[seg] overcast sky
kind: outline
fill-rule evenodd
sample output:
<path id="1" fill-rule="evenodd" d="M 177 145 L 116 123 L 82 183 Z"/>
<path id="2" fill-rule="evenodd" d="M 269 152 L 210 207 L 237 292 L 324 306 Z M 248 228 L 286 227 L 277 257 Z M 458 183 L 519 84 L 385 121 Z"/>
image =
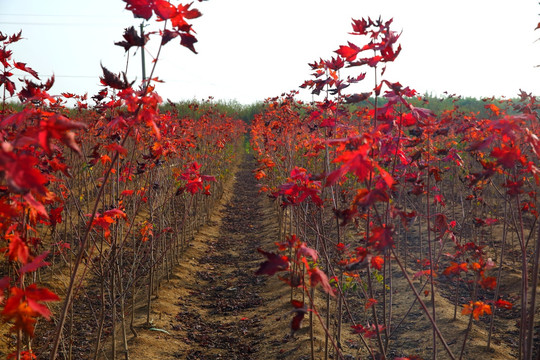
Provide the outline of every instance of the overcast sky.
<path id="1" fill-rule="evenodd" d="M 428 92 L 438 95 L 446 91 L 467 96 L 515 96 L 520 89 L 540 95 L 540 59 L 540 30 L 533 31 L 540 21 L 540 4 L 531 0 L 456 0 L 452 1 L 426 0 L 365 1 L 361 0 L 337 0 L 331 1 L 309 0 L 212 0 L 193 3 L 204 15 L 191 21 L 199 41 L 196 45 L 197 56 L 174 40 L 165 46 L 155 74 L 166 82 L 156 89 L 161 96 L 174 101 L 206 97 L 250 103 L 297 89 L 302 82 L 310 78 L 309 62 L 334 56 L 333 51 L 349 40 L 360 43 L 360 38 L 348 35 L 351 30 L 351 18 L 373 17 L 394 18 L 393 29 L 402 33 L 400 40 L 403 51 L 393 64 L 389 64 L 384 78 L 412 87 L 421 93 Z M 68 92 L 93 95 L 99 91 L 100 63 L 116 73 L 126 68 L 126 56 L 123 48 L 113 45 L 122 39 L 123 28 L 142 23 L 140 19 L 134 19 L 122 0 L 98 0 L 86 1 L 64 0 L 0 0 L 0 32 L 11 34 L 22 29 L 25 39 L 13 46 L 15 60 L 24 62 L 44 76 L 56 74 L 56 83 L 50 93 Z M 130 61 L 128 74 L 131 79 L 141 80 L 140 56 L 138 52 Z M 371 91 L 374 83 L 367 81 L 356 88 L 355 92 Z M 309 90 L 301 90 L 301 98 L 310 99 Z M 147 67 L 156 48 L 150 46 Z M 148 30 L 157 28 L 152 18 Z"/>

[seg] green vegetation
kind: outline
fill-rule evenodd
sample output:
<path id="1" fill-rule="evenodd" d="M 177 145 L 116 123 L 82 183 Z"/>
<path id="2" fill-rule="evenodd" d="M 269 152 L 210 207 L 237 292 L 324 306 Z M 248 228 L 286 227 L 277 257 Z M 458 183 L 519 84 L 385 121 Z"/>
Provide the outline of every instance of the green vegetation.
<path id="1" fill-rule="evenodd" d="M 237 118 L 244 121 L 245 123 L 250 124 L 254 115 L 258 113 L 263 109 L 264 105 L 262 102 L 258 102 L 248 105 L 244 105 L 234 100 L 225 101 L 221 100 L 215 101 L 212 99 L 201 101 L 197 100 L 187 101 L 183 101 L 175 103 L 167 103 L 161 106 L 163 111 L 171 110 L 174 105 L 180 117 L 187 117 L 196 118 L 207 111 L 211 109 L 217 110 L 220 114 L 226 114 Z"/>

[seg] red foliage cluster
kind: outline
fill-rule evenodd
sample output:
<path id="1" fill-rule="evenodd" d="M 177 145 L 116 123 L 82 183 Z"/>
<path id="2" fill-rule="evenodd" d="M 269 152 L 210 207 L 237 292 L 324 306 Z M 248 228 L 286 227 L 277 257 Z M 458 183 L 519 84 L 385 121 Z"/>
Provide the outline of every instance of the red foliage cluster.
<path id="1" fill-rule="evenodd" d="M 251 142 L 261 165 L 254 174 L 261 183 L 261 190 L 279 201 L 284 213 L 299 217 L 300 227 L 312 228 L 318 223 L 317 231 L 294 235 L 310 244 L 326 251 L 323 261 L 333 274 L 343 273 L 344 277 L 334 277 L 337 288 L 346 289 L 352 281 L 371 290 L 373 279 L 364 271 L 386 271 L 396 259 L 401 267 L 403 263 L 396 246 L 402 233 L 408 231 L 413 223 L 424 223 L 430 246 L 427 258 L 417 259 L 420 267 L 416 277 L 424 276 L 435 286 L 437 275 L 472 284 L 493 294 L 494 300 L 479 301 L 476 290 L 471 292 L 471 302 L 463 304 L 463 314 L 470 314 L 475 319 L 492 313 L 491 303 L 500 308 L 511 308 L 511 303 L 501 299 L 497 285 L 499 278 L 487 274 L 496 265 L 487 255 L 500 250 L 487 248 L 484 239 L 463 240 L 463 234 L 466 228 L 494 227 L 510 220 L 502 215 L 502 209 L 489 207 L 486 198 L 490 185 L 498 189 L 489 201 L 500 196 L 520 218 L 530 216 L 533 223 L 538 216 L 537 191 L 540 181 L 540 150 L 538 112 L 540 108 L 534 96 L 521 91 L 519 101 L 503 100 L 498 106 L 492 103 L 485 106 L 489 118 L 478 118 L 478 114 L 464 113 L 457 107 L 438 115 L 417 105 L 424 101 L 415 91 L 396 82 L 381 79 L 371 91 L 344 94 L 365 80 L 366 71 L 344 76 L 345 71 L 366 67 L 379 76 L 384 75 L 387 64 L 395 60 L 402 48 L 396 44 L 400 36 L 390 29 L 393 20 L 353 19 L 353 34 L 367 41 L 362 45 L 349 42 L 335 51 L 337 57 L 310 63 L 314 79 L 306 81 L 301 87 L 310 89 L 314 95 L 325 94 L 324 99 L 308 104 L 295 100 L 295 92 L 266 100 L 264 111 L 256 116 L 251 129 Z M 332 231 L 352 233 L 354 239 L 348 244 L 321 236 L 331 231 L 319 220 L 333 214 L 343 229 Z M 384 325 L 354 326 L 357 333 L 378 338 L 380 357 L 385 351 L 381 337 Z M 459 186 L 469 204 L 460 203 L 479 216 L 460 218 L 454 209 L 458 206 L 454 188 Z M 366 310 L 385 304 L 365 293 Z M 522 321 L 532 324 L 526 309 L 535 305 L 523 300 Z M 525 239 L 517 227 L 522 249 L 527 247 Z M 441 252 L 446 246 L 455 247 L 455 254 Z M 529 284 L 523 279 L 524 298 Z M 286 278 L 289 284 L 299 285 L 291 277 Z M 279 244 L 282 251 L 292 246 Z M 525 265 L 522 276 L 527 278 L 527 270 Z M 298 268 L 290 265 L 282 270 Z M 432 249 L 432 244 L 442 250 Z"/>
<path id="2" fill-rule="evenodd" d="M 103 66 L 102 90 L 92 98 L 96 105 L 89 106 L 87 95 L 64 94 L 50 95 L 54 77 L 40 84 L 38 73 L 24 63 L 14 60 L 9 47 L 23 38 L 20 33 L 10 36 L 0 33 L 0 85 L 10 97 L 17 96 L 21 103 L 20 107 L 7 104 L 4 96 L 0 118 L 0 233 L 5 267 L 10 266 L 10 276 L 0 279 L 0 309 L 2 320 L 10 323 L 18 341 L 17 351 L 10 356 L 21 358 L 36 358 L 31 349 L 25 350 L 22 344 L 23 336 L 33 337 L 37 318 L 49 319 L 52 314 L 46 304 L 61 299 L 50 290 L 31 282 L 34 273 L 48 266 L 50 257 L 68 251 L 75 252 L 70 284 L 64 301 L 64 309 L 69 308 L 83 255 L 91 257 L 95 248 L 87 245 L 89 233 L 111 242 L 113 226 L 115 242 L 119 241 L 116 223 L 123 221 L 128 225 L 127 232 L 138 228 L 142 242 L 165 233 L 177 232 L 178 228 L 162 228 L 137 217 L 140 204 L 145 204 L 161 184 L 147 182 L 140 187 L 142 177 L 150 178 L 159 171 L 167 171 L 176 187 L 169 192 L 169 197 L 180 196 L 187 198 L 186 215 L 194 205 L 193 199 L 202 195 L 210 195 L 217 178 L 203 173 L 216 170 L 216 177 L 235 159 L 231 151 L 245 131 L 245 124 L 229 115 L 221 113 L 209 103 L 205 110 L 194 109 L 195 117 L 182 117 L 172 103 L 164 113 L 162 100 L 151 84 L 158 79 L 148 79 L 137 90 L 124 73 L 115 74 Z M 164 21 L 164 29 L 159 34 L 162 46 L 175 37 L 180 37 L 182 45 L 195 52 L 193 30 L 188 21 L 202 15 L 189 4 L 177 6 L 162 0 L 126 0 L 126 6 L 135 16 L 149 20 L 154 13 L 159 21 Z M 79 216 L 85 217 L 82 208 L 93 209 L 86 217 L 86 231 L 71 244 L 61 241 L 52 244 L 48 239 L 55 236 L 57 227 L 75 214 L 72 209 L 78 209 Z M 139 35 L 132 26 L 125 31 L 123 41 L 116 43 L 127 51 L 134 47 L 143 47 L 155 33 Z M 82 172 L 95 190 L 89 192 L 74 186 L 74 173 L 80 180 Z M 66 311 L 60 314 L 53 353 L 57 351 Z M 17 71 L 29 74 L 34 80 L 24 79 L 20 90 L 14 79 Z M 76 109 L 66 108 L 66 98 L 75 101 Z M 115 177 L 115 187 L 110 187 L 111 177 Z"/>

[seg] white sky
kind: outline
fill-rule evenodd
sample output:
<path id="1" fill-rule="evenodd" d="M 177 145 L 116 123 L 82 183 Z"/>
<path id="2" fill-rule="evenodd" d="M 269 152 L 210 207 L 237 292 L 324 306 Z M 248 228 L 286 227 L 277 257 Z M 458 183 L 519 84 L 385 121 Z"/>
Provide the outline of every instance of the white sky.
<path id="1" fill-rule="evenodd" d="M 516 96 L 520 88 L 540 96 L 540 68 L 533 67 L 540 63 L 540 30 L 533 31 L 540 20 L 540 4 L 531 0 L 449 0 L 380 0 L 376 1 L 352 0 L 323 1 L 319 0 L 211 0 L 192 4 L 204 14 L 192 22 L 199 42 L 195 45 L 198 55 L 179 45 L 179 40 L 173 40 L 163 49 L 156 75 L 167 82 L 156 87 L 159 94 L 174 101 L 212 96 L 219 99 L 250 103 L 293 90 L 310 77 L 309 61 L 330 58 L 338 48 L 348 40 L 361 43 L 360 38 L 348 35 L 351 30 L 351 18 L 373 17 L 394 18 L 393 30 L 403 31 L 400 41 L 404 50 L 393 64 L 389 64 L 384 78 L 412 87 L 421 93 L 441 94 L 446 91 L 472 97 L 493 96 Z M 123 48 L 113 45 L 122 39 L 123 28 L 141 24 L 141 19 L 134 19 L 121 0 L 0 0 L 0 31 L 9 35 L 22 29 L 25 39 L 13 46 L 15 60 L 26 63 L 42 75 L 56 74 L 56 83 L 50 93 L 68 92 L 93 95 L 99 91 L 100 62 L 115 73 L 125 69 L 126 61 Z M 141 79 L 140 54 L 130 58 L 129 79 Z M 358 92 L 371 91 L 373 82 L 368 80 L 351 91 Z M 309 90 L 301 90 L 301 98 L 311 100 Z M 157 29 L 153 19 L 149 28 Z M 151 65 L 147 55 L 147 69 Z"/>

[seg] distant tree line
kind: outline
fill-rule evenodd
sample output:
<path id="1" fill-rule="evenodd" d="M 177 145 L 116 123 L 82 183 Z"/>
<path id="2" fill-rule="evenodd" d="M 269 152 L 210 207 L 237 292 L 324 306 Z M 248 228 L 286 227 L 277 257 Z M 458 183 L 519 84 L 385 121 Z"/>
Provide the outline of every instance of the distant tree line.
<path id="1" fill-rule="evenodd" d="M 513 104 L 517 103 L 519 99 L 487 98 L 461 97 L 462 96 L 451 95 L 443 97 L 437 97 L 427 93 L 423 95 L 408 99 L 411 104 L 417 107 L 423 107 L 432 110 L 435 114 L 439 115 L 446 111 L 456 109 L 465 114 L 474 113 L 478 118 L 489 117 L 493 115 L 489 107 L 491 103 L 499 108 L 504 109 L 509 114 L 515 113 L 512 108 Z M 234 116 L 250 125 L 255 114 L 261 112 L 265 106 L 264 102 L 260 101 L 249 104 L 242 104 L 235 100 L 216 100 L 210 98 L 206 100 L 185 100 L 177 102 L 165 101 L 161 107 L 162 111 L 171 110 L 174 105 L 180 117 L 193 117 L 197 118 L 201 116 L 201 112 L 196 110 L 201 108 L 214 109 L 223 114 Z M 359 107 L 371 106 L 374 102 L 373 97 L 359 103 L 347 105 L 353 110 Z M 20 111 L 23 106 L 18 102 L 11 102 L 6 104 L 6 108 L 10 108 L 16 111 Z M 385 103 L 385 98 L 381 96 L 378 100 L 378 106 L 383 106 Z"/>

